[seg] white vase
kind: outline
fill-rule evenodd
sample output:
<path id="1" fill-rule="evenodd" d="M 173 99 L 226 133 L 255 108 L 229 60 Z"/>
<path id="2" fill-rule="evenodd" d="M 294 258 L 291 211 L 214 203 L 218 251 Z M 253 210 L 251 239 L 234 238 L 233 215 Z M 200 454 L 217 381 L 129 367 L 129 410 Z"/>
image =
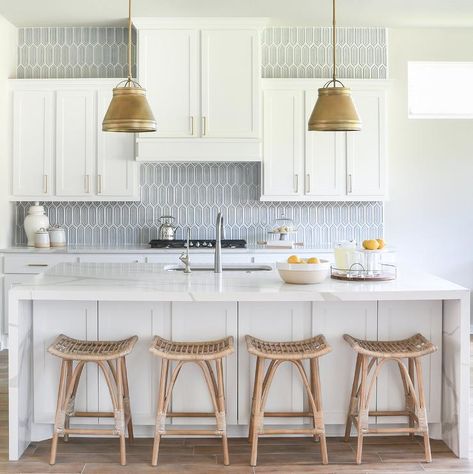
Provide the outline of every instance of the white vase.
<path id="1" fill-rule="evenodd" d="M 35 243 L 35 234 L 40 228 L 49 228 L 49 219 L 46 214 L 45 216 L 44 207 L 39 205 L 39 202 L 35 202 L 35 204 L 28 209 L 28 213 L 26 217 L 24 222 L 24 226 L 25 232 L 27 236 L 27 245 L 33 247 L 34 247 Z"/>

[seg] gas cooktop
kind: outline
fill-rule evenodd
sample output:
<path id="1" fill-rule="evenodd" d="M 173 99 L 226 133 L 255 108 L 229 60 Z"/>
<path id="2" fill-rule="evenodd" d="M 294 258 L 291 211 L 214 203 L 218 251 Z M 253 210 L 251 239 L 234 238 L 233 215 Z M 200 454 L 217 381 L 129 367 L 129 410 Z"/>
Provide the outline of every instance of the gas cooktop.
<path id="1" fill-rule="evenodd" d="M 151 240 L 149 244 L 150 244 L 151 248 L 186 248 L 187 244 L 187 240 L 159 240 Z M 246 248 L 246 241 L 244 240 L 225 239 L 220 242 L 223 249 L 241 249 Z M 189 246 L 191 248 L 215 248 L 216 241 L 214 240 L 191 239 Z"/>

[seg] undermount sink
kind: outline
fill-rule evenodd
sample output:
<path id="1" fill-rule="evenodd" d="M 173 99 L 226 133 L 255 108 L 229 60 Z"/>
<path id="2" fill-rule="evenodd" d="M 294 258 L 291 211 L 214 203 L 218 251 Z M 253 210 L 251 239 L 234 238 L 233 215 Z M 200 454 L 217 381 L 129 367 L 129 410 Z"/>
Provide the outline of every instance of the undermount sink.
<path id="1" fill-rule="evenodd" d="M 256 265 L 246 264 L 242 265 L 234 264 L 235 265 L 230 264 L 228 265 L 223 265 L 222 271 L 226 272 L 230 271 L 243 272 L 248 272 L 271 271 L 273 268 L 269 265 Z M 196 272 L 214 272 L 214 267 L 210 265 L 196 265 L 191 267 L 191 271 Z M 179 265 L 170 265 L 163 268 L 167 271 L 174 271 L 183 272 L 185 267 Z"/>

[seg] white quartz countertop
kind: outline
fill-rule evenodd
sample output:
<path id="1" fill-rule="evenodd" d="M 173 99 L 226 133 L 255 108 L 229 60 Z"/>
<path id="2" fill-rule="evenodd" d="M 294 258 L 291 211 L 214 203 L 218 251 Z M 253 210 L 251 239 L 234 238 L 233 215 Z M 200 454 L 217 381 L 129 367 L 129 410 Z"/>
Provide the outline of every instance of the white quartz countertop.
<path id="1" fill-rule="evenodd" d="M 37 255 L 52 254 L 151 254 L 180 254 L 184 250 L 181 248 L 174 249 L 156 248 L 152 249 L 147 243 L 142 245 L 108 246 L 75 246 L 73 245 L 61 248 L 56 248 L 40 249 L 32 247 L 22 246 L 14 246 L 0 249 L 0 254 L 33 254 Z M 333 249 L 301 248 L 288 249 L 270 248 L 259 245 L 249 245 L 245 249 L 221 249 L 225 253 L 251 254 L 260 253 L 279 253 L 283 254 L 292 253 L 308 253 L 313 254 L 328 253 L 332 253 Z M 192 248 L 191 253 L 213 253 L 215 249 L 196 248 Z"/>
<path id="2" fill-rule="evenodd" d="M 189 275 L 179 272 L 165 270 L 166 265 L 146 263 L 61 263 L 44 273 L 32 278 L 31 282 L 15 286 L 10 291 L 10 297 L 17 299 L 133 301 L 358 301 L 393 300 L 432 300 L 459 299 L 468 297 L 469 290 L 453 283 L 432 275 L 407 271 L 400 271 L 396 280 L 387 282 L 347 282 L 334 280 L 329 278 L 322 283 L 313 285 L 294 285 L 286 284 L 281 280 L 277 271 L 247 272 L 234 271 L 217 274 L 210 272 L 195 271 Z"/>

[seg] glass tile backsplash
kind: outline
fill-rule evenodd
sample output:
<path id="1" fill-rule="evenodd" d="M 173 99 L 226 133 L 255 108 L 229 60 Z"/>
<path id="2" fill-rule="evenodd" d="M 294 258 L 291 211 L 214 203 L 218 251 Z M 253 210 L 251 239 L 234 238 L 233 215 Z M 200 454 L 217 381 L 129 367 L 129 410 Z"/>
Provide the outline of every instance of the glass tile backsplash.
<path id="1" fill-rule="evenodd" d="M 53 202 L 44 204 L 51 223 L 66 226 L 69 244 L 106 245 L 142 244 L 157 236 L 158 218 L 163 215 L 174 215 L 180 228 L 177 233 L 178 238 L 183 235 L 183 228 L 190 226 L 193 238 L 214 238 L 215 217 L 218 210 L 223 212 L 226 238 L 245 239 L 251 244 L 268 238 L 267 230 L 274 219 L 283 215 L 294 219 L 298 232 L 296 241 L 304 242 L 307 247 L 329 248 L 338 240 L 371 238 L 383 235 L 383 204 L 379 202 L 312 202 L 308 203 L 292 202 L 260 202 L 260 165 L 256 163 L 151 163 L 140 165 L 141 201 L 136 203 L 124 202 Z M 31 203 L 17 203 L 16 215 L 15 243 L 21 245 L 26 243 L 23 223 L 26 212 Z"/>
<path id="2" fill-rule="evenodd" d="M 251 243 L 268 239 L 267 230 L 274 218 L 284 215 L 295 220 L 298 230 L 297 240 L 304 242 L 306 246 L 329 247 L 336 241 L 353 238 L 357 240 L 383 235 L 383 204 L 379 202 L 283 202 L 260 202 L 260 165 L 253 163 L 154 163 L 140 165 L 141 201 L 136 203 L 114 202 L 57 202 L 45 204 L 50 221 L 66 226 L 69 244 L 100 245 L 142 244 L 157 236 L 157 219 L 166 213 L 175 216 L 179 225 L 178 237 L 186 225 L 191 227 L 193 237 L 210 238 L 214 237 L 214 220 L 218 208 L 224 212 L 226 237 L 242 238 Z M 122 28 L 92 27 L 19 28 L 17 78 L 53 78 L 126 77 L 126 30 Z M 329 77 L 331 72 L 331 28 L 319 27 L 272 27 L 264 30 L 262 38 L 262 77 Z M 339 77 L 371 78 L 387 78 L 387 40 L 385 28 L 338 28 Z M 27 243 L 22 223 L 30 203 L 17 203 L 14 243 L 19 245 Z"/>

